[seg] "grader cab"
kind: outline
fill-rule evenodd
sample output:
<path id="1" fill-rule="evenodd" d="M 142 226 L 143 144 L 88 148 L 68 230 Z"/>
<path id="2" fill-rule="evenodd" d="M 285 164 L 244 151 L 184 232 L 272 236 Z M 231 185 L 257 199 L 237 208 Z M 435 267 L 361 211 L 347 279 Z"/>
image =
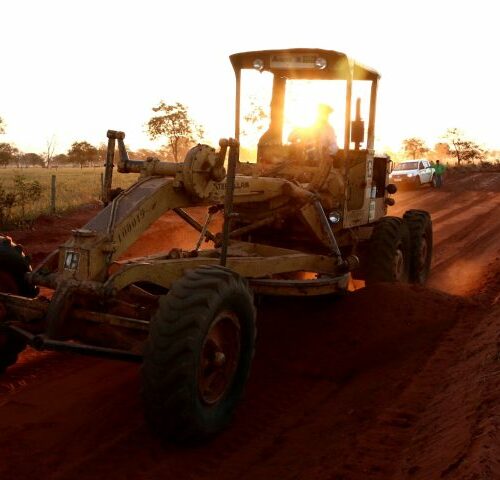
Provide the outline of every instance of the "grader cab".
<path id="1" fill-rule="evenodd" d="M 21 247 L 7 237 L 0 239 L 0 328 L 0 371 L 11 365 L 26 346 L 141 362 L 145 412 L 152 429 L 177 442 L 208 438 L 226 426 L 243 391 L 254 351 L 256 313 L 253 295 L 302 296 L 334 294 L 347 291 L 351 275 L 370 283 L 381 281 L 407 281 L 424 283 L 429 272 L 432 248 L 432 229 L 429 214 L 412 209 L 401 218 L 385 216 L 396 188 L 388 182 L 388 157 L 374 155 L 375 111 L 378 73 L 333 50 L 294 49 L 240 53 L 230 57 L 236 76 L 235 138 L 220 140 L 218 151 L 207 145 L 197 145 L 188 152 L 183 163 L 131 160 L 126 151 L 123 132 L 108 131 L 108 147 L 103 194 L 106 207 L 32 271 Z M 334 153 L 316 140 L 309 145 L 287 142 L 287 95 L 296 81 L 313 90 L 318 82 L 326 82 L 340 92 L 325 100 L 343 113 L 343 136 L 339 136 L 339 150 Z M 267 129 L 259 136 L 254 158 L 240 162 L 242 108 L 246 106 L 242 92 L 244 71 L 266 75 L 272 80 Z M 190 250 L 175 248 L 145 257 L 122 260 L 122 255 L 156 219 L 171 210 L 199 233 L 199 240 Z M 120 172 L 141 173 L 138 181 L 112 199 L 112 176 L 114 165 Z M 361 99 L 353 100 L 353 89 L 363 83 L 369 120 L 365 134 Z M 207 208 L 207 221 L 201 225 L 187 211 L 193 206 Z M 220 232 L 212 231 L 213 215 L 223 215 L 223 226 Z M 44 296 L 37 295 L 38 286 L 44 287 Z M 205 240 L 212 248 L 199 248 Z"/>

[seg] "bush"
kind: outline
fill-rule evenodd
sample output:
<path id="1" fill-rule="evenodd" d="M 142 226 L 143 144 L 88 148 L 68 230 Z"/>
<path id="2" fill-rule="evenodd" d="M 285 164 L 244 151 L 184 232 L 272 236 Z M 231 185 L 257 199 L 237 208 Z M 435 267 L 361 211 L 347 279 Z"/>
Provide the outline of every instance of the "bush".
<path id="1" fill-rule="evenodd" d="M 0 184 L 0 226 L 6 225 L 10 219 L 12 209 L 15 204 L 16 199 L 14 193 L 7 193 L 4 188 L 2 184 Z"/>
<path id="2" fill-rule="evenodd" d="M 23 219 L 25 215 L 25 208 L 27 204 L 36 202 L 40 199 L 42 192 L 42 187 L 39 181 L 28 181 L 23 175 L 16 175 L 13 180 L 14 184 L 14 192 L 6 192 L 2 185 L 0 183 L 0 226 L 4 226 L 8 224 L 11 218 L 11 212 L 13 207 L 21 207 L 22 217 Z"/>

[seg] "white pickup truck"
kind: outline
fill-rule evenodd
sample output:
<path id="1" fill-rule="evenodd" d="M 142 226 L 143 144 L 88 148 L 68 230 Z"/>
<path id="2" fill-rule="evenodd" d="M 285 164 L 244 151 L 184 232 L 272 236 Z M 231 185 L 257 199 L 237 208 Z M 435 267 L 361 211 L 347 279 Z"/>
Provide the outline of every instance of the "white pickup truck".
<path id="1" fill-rule="evenodd" d="M 410 161 L 406 161 L 394 164 L 393 169 L 389 176 L 393 183 L 416 187 L 426 184 L 432 184 L 433 181 L 434 171 L 428 160 L 412 160 Z"/>

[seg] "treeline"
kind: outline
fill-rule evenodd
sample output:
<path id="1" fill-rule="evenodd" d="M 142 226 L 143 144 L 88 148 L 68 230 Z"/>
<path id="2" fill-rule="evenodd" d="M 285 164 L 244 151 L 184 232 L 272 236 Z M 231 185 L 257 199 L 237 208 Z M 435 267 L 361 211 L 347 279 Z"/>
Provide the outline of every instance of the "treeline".
<path id="1" fill-rule="evenodd" d="M 66 153 L 61 153 L 54 155 L 31 153 L 25 153 L 17 149 L 14 145 L 7 143 L 0 143 L 0 166 L 5 168 L 9 166 L 20 168 L 37 167 L 54 168 L 66 166 L 78 167 L 82 168 L 100 166 L 104 165 L 108 147 L 104 144 L 94 146 L 85 140 L 73 143 Z M 150 157 L 158 158 L 161 160 L 167 160 L 170 156 L 164 148 L 157 150 L 145 149 L 141 149 L 134 151 L 128 150 L 131 158 L 140 160 L 144 160 Z"/>
<path id="2" fill-rule="evenodd" d="M 141 149 L 134 151 L 128 150 L 131 158 L 141 160 L 151 157 L 166 161 L 178 162 L 183 160 L 188 150 L 203 138 L 204 128 L 190 117 L 187 107 L 181 103 L 166 104 L 162 99 L 158 105 L 152 108 L 154 114 L 149 120 L 146 127 L 150 139 L 154 140 L 161 139 L 165 141 L 165 145 L 157 150 Z M 55 140 L 53 138 L 47 141 L 47 147 L 43 153 L 26 153 L 19 150 L 15 145 L 5 142 L 0 144 L 0 167 L 14 166 L 20 168 L 39 166 L 49 168 L 56 168 L 60 166 L 77 166 L 81 168 L 104 165 L 108 146 L 102 142 L 98 147 L 86 141 L 75 141 L 65 153 L 54 154 L 55 150 Z M 0 134 L 5 132 L 5 124 L 0 117 Z"/>
<path id="3" fill-rule="evenodd" d="M 456 128 L 450 128 L 441 137 L 442 141 L 435 144 L 433 148 L 429 148 L 424 140 L 418 137 L 411 137 L 403 140 L 401 151 L 394 156 L 400 159 L 413 159 L 426 158 L 432 161 L 439 160 L 446 160 L 449 162 L 455 162 L 457 166 L 465 164 L 482 163 L 500 163 L 500 151 L 494 150 L 489 151 L 465 135 L 464 132 Z"/>

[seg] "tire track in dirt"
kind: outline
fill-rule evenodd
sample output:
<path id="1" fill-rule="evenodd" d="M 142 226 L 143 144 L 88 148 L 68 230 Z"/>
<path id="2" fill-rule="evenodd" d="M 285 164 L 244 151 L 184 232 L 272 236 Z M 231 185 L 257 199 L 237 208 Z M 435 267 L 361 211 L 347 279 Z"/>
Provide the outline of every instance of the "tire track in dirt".
<path id="1" fill-rule="evenodd" d="M 488 317 L 478 324 L 462 327 L 460 343 L 454 338 L 450 338 L 452 348 L 455 348 L 455 362 L 446 368 L 447 374 L 445 382 L 442 375 L 437 378 L 442 380 L 438 388 L 433 389 L 430 393 L 426 407 L 415 427 L 415 435 L 408 444 L 400 466 L 401 478 L 424 479 L 435 478 L 437 472 L 441 478 L 500 478 L 500 409 L 498 401 L 500 397 L 500 333 L 500 311 L 497 307 Z M 457 351 L 458 344 L 464 347 Z"/>
<path id="2" fill-rule="evenodd" d="M 462 346 L 469 336 L 481 312 L 474 311 L 478 307 L 472 303 L 465 303 L 462 307 L 455 326 L 445 334 L 432 354 L 423 359 L 421 366 L 389 408 L 382 410 L 376 420 L 362 436 L 358 445 L 349 454 L 346 463 L 350 468 L 339 472 L 340 478 L 349 478 L 355 472 L 359 479 L 368 474 L 370 479 L 380 479 L 399 478 L 403 475 L 412 475 L 421 468 L 408 460 L 402 467 L 397 460 L 405 453 L 405 446 L 414 439 L 422 413 L 426 411 L 435 393 L 451 383 L 449 379 L 443 379 L 443 373 L 456 364 L 462 354 Z M 360 470 L 352 467 L 357 465 L 356 458 L 363 458 Z M 460 417 L 453 415 L 455 421 L 461 421 Z M 419 441 L 429 442 L 428 438 Z M 430 475 L 423 478 L 436 478 Z M 371 465 L 367 471 L 367 463 Z"/>

